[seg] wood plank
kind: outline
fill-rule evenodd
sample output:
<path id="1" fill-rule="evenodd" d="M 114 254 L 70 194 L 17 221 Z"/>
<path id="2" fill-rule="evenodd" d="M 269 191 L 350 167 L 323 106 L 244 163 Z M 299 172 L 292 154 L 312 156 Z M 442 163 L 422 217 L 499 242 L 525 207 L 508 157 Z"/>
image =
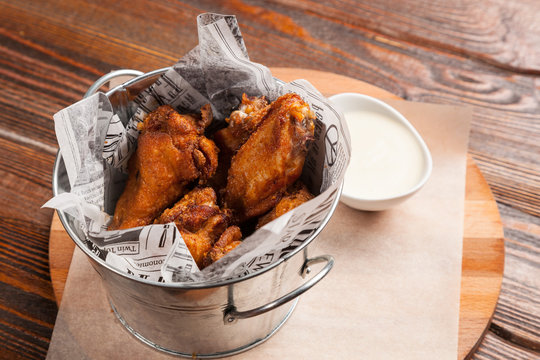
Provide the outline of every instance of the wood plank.
<path id="1" fill-rule="evenodd" d="M 492 331 L 506 340 L 527 348 L 535 350 L 540 353 L 540 241 L 540 218 L 529 215 L 507 206 L 500 205 L 500 212 L 504 217 L 506 257 L 505 274 L 501 293 L 493 321 Z"/>
<path id="2" fill-rule="evenodd" d="M 351 28 L 361 28 L 376 33 L 380 40 L 390 42 L 396 41 L 416 44 L 453 54 L 465 54 L 478 60 L 515 71 L 538 73 L 540 69 L 539 46 L 540 28 L 531 25 L 537 22 L 536 14 L 540 11 L 540 3 L 531 1 L 488 1 L 479 6 L 477 1 L 469 0 L 450 3 L 440 0 L 419 4 L 412 1 L 399 1 L 385 0 L 374 2 L 366 0 L 360 1 L 328 1 L 322 2 L 312 1 L 292 2 L 285 0 L 277 0 L 281 7 L 271 6 L 273 11 L 286 14 L 290 11 L 301 11 L 314 17 L 319 21 L 330 21 Z M 234 1 L 230 8 L 234 14 L 245 12 L 246 4 L 240 1 Z"/>
<path id="3" fill-rule="evenodd" d="M 540 357 L 539 353 L 525 348 L 517 347 L 494 334 L 490 332 L 485 336 L 484 340 L 471 359 L 476 360 L 508 359 L 517 360 L 532 360 L 539 359 Z"/>
<path id="4" fill-rule="evenodd" d="M 0 342 L 4 351 L 0 352 L 0 358 L 45 358 L 57 313 L 57 306 L 50 280 L 48 259 L 49 227 L 52 210 L 40 210 L 40 206 L 52 195 L 50 186 L 52 155 L 47 160 L 47 153 L 41 152 L 39 148 L 18 142 L 16 138 L 6 138 L 5 132 L 0 132 L 0 146 L 2 150 L 2 160 L 0 164 L 0 187 L 1 191 L 0 222 L 0 270 Z"/>

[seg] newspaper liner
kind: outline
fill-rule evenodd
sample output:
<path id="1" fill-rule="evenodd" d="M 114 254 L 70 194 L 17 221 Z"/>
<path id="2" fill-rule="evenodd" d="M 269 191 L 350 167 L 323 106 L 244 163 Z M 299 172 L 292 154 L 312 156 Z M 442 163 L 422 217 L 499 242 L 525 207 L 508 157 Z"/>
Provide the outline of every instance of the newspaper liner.
<path id="1" fill-rule="evenodd" d="M 99 92 L 54 114 L 56 134 L 66 169 L 70 192 L 59 194 L 44 205 L 64 212 L 79 224 L 83 241 L 96 255 L 115 268 L 140 278 L 160 282 L 196 282 L 219 281 L 252 273 L 274 263 L 299 246 L 317 230 L 328 213 L 336 197 L 350 158 L 350 138 L 343 117 L 309 82 L 302 80 L 285 83 L 273 78 L 268 68 L 250 61 L 235 17 L 208 13 L 197 16 L 199 45 L 189 52 L 134 100 L 137 107 L 132 119 L 122 119 L 115 113 L 106 95 Z M 318 196 L 271 222 L 243 240 L 242 244 L 219 261 L 200 271 L 194 261 L 174 223 L 144 226 L 125 230 L 107 231 L 107 226 L 126 177 L 125 170 L 127 160 L 135 148 L 138 134 L 137 125 L 150 112 L 162 104 L 170 104 L 181 112 L 198 112 L 202 104 L 211 103 L 216 126 L 239 104 L 243 92 L 252 95 L 264 95 L 272 101 L 282 94 L 295 91 L 308 103 L 316 116 L 314 141 L 310 144 L 301 179 Z M 59 181 L 65 181 L 60 174 Z"/>

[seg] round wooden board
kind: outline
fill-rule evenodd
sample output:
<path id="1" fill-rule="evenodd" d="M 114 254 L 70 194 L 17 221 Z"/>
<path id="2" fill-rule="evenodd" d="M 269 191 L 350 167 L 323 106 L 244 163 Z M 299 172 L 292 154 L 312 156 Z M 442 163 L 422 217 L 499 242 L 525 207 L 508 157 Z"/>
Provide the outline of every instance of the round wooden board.
<path id="1" fill-rule="evenodd" d="M 471 354 L 482 339 L 488 328 L 497 303 L 503 276 L 504 264 L 504 242 L 502 225 L 496 204 L 488 185 L 470 155 L 467 161 L 464 230 L 460 306 L 460 317 L 458 343 L 458 359 L 465 359 Z M 285 81 L 301 78 L 307 79 L 326 96 L 342 92 L 357 92 L 380 98 L 396 98 L 396 96 L 382 89 L 358 80 L 331 73 L 302 69 L 272 68 L 273 75 Z M 57 303 L 60 304 L 71 261 L 74 245 L 56 215 L 52 219 L 49 248 L 49 255 L 51 279 Z"/>

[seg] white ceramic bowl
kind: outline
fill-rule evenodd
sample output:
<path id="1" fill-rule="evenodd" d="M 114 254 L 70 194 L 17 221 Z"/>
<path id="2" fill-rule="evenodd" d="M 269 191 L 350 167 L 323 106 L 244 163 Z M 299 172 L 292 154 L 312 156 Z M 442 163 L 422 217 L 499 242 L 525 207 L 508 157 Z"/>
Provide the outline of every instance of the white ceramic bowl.
<path id="1" fill-rule="evenodd" d="M 385 103 L 379 100 L 369 96 L 355 93 L 340 93 L 329 98 L 338 110 L 345 114 L 357 111 L 363 111 L 377 114 L 374 118 L 380 115 L 386 118 L 404 125 L 405 131 L 399 130 L 408 137 L 409 143 L 418 145 L 415 152 L 418 153 L 417 158 L 417 175 L 414 181 L 398 191 L 392 188 L 386 193 L 384 188 L 379 190 L 376 195 L 371 196 L 365 195 L 358 195 L 359 191 L 353 187 L 358 184 L 351 184 L 353 175 L 350 176 L 349 172 L 360 171 L 355 166 L 353 162 L 349 165 L 341 198 L 342 202 L 351 207 L 361 210 L 377 211 L 387 209 L 395 206 L 401 203 L 410 197 L 423 187 L 430 175 L 432 170 L 432 160 L 431 155 L 424 141 L 413 126 L 407 121 L 405 117 L 392 107 Z M 355 134 L 351 132 L 353 158 L 358 150 L 360 144 L 356 144 L 356 151 L 355 148 Z M 388 175 L 373 171 L 372 176 L 388 177 Z M 374 149 L 366 149 L 370 151 L 375 151 L 375 156 L 382 151 Z M 387 179 L 381 178 L 381 184 L 384 184 Z M 357 178 L 363 174 L 359 173 L 354 175 Z M 344 116 L 349 123 L 351 118 L 347 119 L 347 115 Z M 363 147 L 367 146 L 364 141 Z M 350 124 L 348 129 L 352 130 Z"/>

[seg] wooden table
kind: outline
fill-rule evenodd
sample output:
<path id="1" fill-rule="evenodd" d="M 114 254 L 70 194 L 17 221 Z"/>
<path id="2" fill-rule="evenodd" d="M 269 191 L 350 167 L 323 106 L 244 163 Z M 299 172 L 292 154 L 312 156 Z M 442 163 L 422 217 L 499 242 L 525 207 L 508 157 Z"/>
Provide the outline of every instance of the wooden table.
<path id="1" fill-rule="evenodd" d="M 402 1 L 350 1 L 342 3 L 331 1 L 231 1 L 226 3 L 205 1 L 145 2 L 136 0 L 108 2 L 0 0 L 0 102 L 0 143 L 4 152 L 0 160 L 2 206 L 0 210 L 0 343 L 4 344 L 0 358 L 45 358 L 57 311 L 49 273 L 48 242 L 52 211 L 39 208 L 51 195 L 51 171 L 57 147 L 51 114 L 81 98 L 88 87 L 101 75 L 113 69 L 130 68 L 146 71 L 170 65 L 197 44 L 195 17 L 202 12 L 210 11 L 237 15 L 252 60 L 274 67 L 299 67 L 334 72 L 371 83 L 407 100 L 473 106 L 474 113 L 469 150 L 495 195 L 504 226 L 506 255 L 503 285 L 490 330 L 473 356 L 478 359 L 527 359 L 540 357 L 540 121 L 538 98 L 540 87 L 540 29 L 537 24 L 540 3 L 533 1 Z"/>

